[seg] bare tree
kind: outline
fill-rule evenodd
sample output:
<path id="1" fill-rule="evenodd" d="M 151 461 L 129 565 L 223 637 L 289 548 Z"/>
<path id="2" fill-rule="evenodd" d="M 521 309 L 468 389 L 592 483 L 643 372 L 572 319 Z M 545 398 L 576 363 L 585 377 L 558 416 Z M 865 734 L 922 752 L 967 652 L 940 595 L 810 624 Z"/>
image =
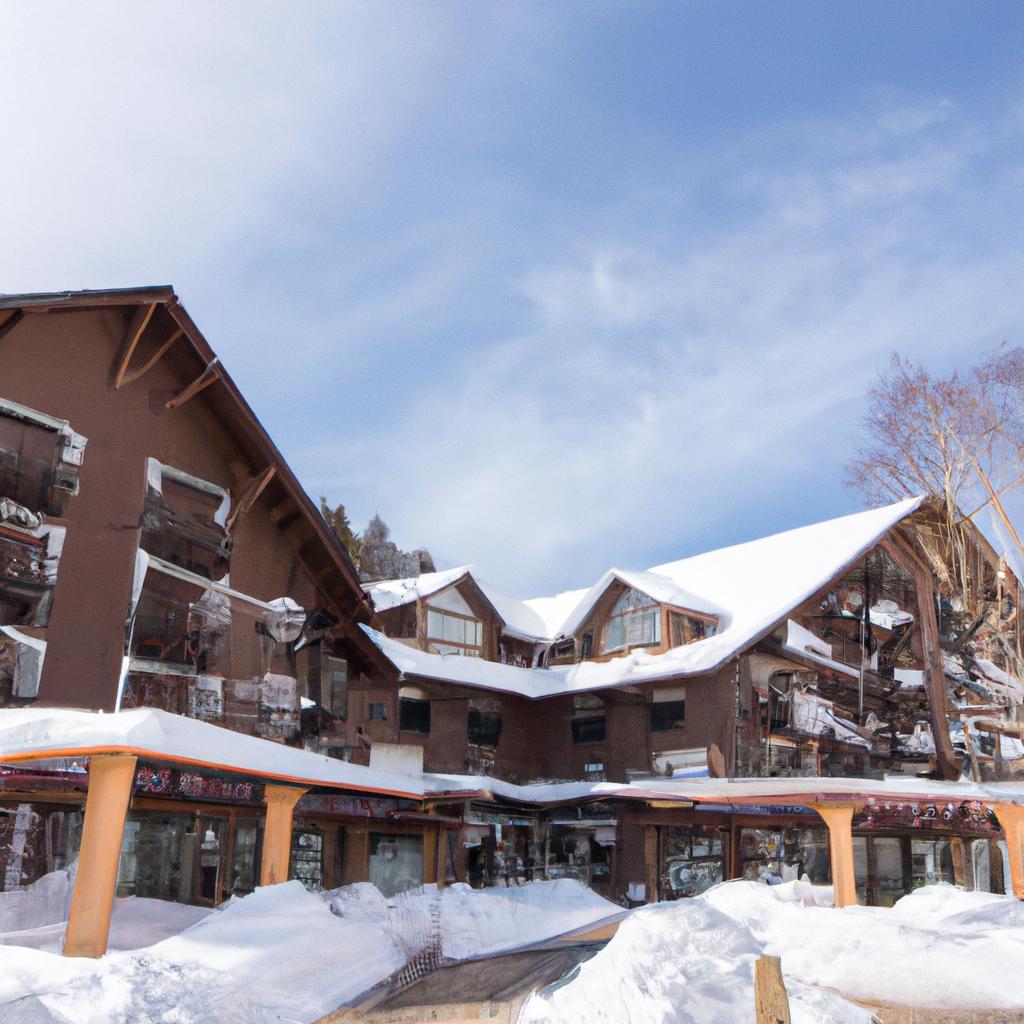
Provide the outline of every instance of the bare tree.
<path id="1" fill-rule="evenodd" d="M 952 585 L 969 605 L 971 585 L 967 563 L 964 524 L 992 500 L 1003 513 L 998 496 L 1024 480 L 1024 348 L 1003 346 L 972 367 L 936 378 L 923 366 L 895 354 L 888 369 L 868 392 L 864 431 L 866 438 L 847 467 L 847 483 L 876 505 L 922 493 L 933 496 L 942 509 L 945 539 L 954 557 Z M 978 505 L 979 483 L 984 485 L 985 500 Z"/>

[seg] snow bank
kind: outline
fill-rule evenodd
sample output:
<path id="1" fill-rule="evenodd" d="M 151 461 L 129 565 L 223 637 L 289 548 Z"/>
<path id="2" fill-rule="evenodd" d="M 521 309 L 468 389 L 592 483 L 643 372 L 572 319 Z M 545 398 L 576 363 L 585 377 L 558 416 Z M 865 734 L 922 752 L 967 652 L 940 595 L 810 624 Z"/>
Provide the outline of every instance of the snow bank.
<path id="1" fill-rule="evenodd" d="M 851 907 L 836 911 L 815 905 L 811 888 L 797 883 L 773 888 L 742 881 L 719 885 L 701 898 L 750 930 L 767 953 L 781 956 L 785 977 L 833 989 L 860 1000 L 955 1009 L 1000 1009 L 1024 1007 L 1024 979 L 1018 967 L 1024 960 L 1024 905 L 1012 897 L 963 891 L 944 883 L 925 887 L 899 900 L 893 908 Z"/>
<path id="2" fill-rule="evenodd" d="M 795 1024 L 867 1022 L 871 1016 L 834 992 L 862 1001 L 950 1009 L 1018 1009 L 1024 1007 L 1024 905 L 1011 897 L 963 891 L 947 884 L 927 886 L 900 900 L 892 909 L 856 907 L 834 910 L 820 904 L 831 902 L 831 891 L 799 881 L 773 887 L 746 880 L 718 885 L 696 899 L 644 908 L 625 921 L 609 945 L 584 965 L 572 981 L 533 997 L 525 1006 L 519 1024 L 574 1024 L 578 1021 L 674 1024 L 754 1021 L 753 962 L 761 952 L 780 956 Z"/>
<path id="3" fill-rule="evenodd" d="M 0 946 L 22 946 L 57 953 L 62 950 L 74 868 L 53 872 L 25 887 L 0 893 Z M 149 946 L 184 930 L 212 913 L 211 909 L 137 897 L 115 899 L 108 945 L 110 950 L 131 950 Z"/>
<path id="4" fill-rule="evenodd" d="M 463 959 L 535 942 L 599 921 L 621 910 L 574 881 L 562 880 L 506 889 L 473 890 L 461 884 L 442 890 L 430 885 L 386 900 L 374 886 L 363 882 L 316 897 L 295 881 L 264 888 L 213 911 L 142 899 L 119 900 L 114 912 L 114 944 L 150 940 L 156 929 L 182 927 L 181 933 L 128 952 L 112 952 L 99 960 L 66 959 L 45 949 L 59 949 L 64 923 L 41 924 L 35 937 L 43 949 L 8 944 L 0 963 L 0 1019 L 63 1024 L 224 1024 L 314 1020 L 347 1003 L 404 966 L 413 957 L 434 945 L 440 957 Z"/>
<path id="5" fill-rule="evenodd" d="M 580 1021 L 613 1024 L 712 1024 L 754 1022 L 753 964 L 763 947 L 747 928 L 713 905 L 697 899 L 643 908 L 624 921 L 614 939 L 592 959 L 582 964 L 577 975 L 568 983 L 533 996 L 523 1008 L 518 1024 L 575 1024 Z M 834 995 L 791 985 L 789 989 L 793 1024 L 869 1024 L 872 1015 Z"/>

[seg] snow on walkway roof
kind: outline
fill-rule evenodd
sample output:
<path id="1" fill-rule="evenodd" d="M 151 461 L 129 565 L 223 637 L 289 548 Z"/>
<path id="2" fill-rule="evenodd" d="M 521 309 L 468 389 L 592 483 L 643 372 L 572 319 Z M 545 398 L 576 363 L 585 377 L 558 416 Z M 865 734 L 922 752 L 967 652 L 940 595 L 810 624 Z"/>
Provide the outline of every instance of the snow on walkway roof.
<path id="1" fill-rule="evenodd" d="M 873 800 L 924 800 L 932 802 L 975 800 L 987 803 L 1024 803 L 1024 783 L 998 783 L 948 782 L 915 777 L 890 776 L 884 779 L 833 778 L 810 777 L 717 779 L 707 778 L 672 779 L 652 778 L 625 784 L 602 782 L 558 782 L 517 785 L 490 777 L 424 774 L 425 795 L 482 795 L 528 804 L 545 805 L 597 799 L 667 800 L 700 804 L 776 804 L 799 806 L 820 802 L 861 802 Z"/>
<path id="2" fill-rule="evenodd" d="M 73 710 L 42 708 L 0 709 L 0 764 L 107 753 L 122 753 L 255 776 L 265 779 L 309 786 L 324 786 L 419 799 L 423 793 L 421 779 L 386 773 L 226 729 L 152 708 L 131 709 L 111 714 Z"/>
<path id="3" fill-rule="evenodd" d="M 892 527 L 919 508 L 923 498 L 913 498 L 890 506 L 849 515 L 654 567 L 643 574 L 620 574 L 648 580 L 656 573 L 663 593 L 683 594 L 719 615 L 719 629 L 713 636 L 654 656 L 641 650 L 604 662 L 587 661 L 562 668 L 542 669 L 520 668 L 452 655 L 439 655 L 418 651 L 362 626 L 402 674 L 535 698 L 712 673 L 772 629 L 794 610 L 873 547 Z M 580 623 L 598 595 L 599 582 L 571 612 L 565 627 Z M 614 570 L 604 576 L 604 585 L 618 573 Z"/>

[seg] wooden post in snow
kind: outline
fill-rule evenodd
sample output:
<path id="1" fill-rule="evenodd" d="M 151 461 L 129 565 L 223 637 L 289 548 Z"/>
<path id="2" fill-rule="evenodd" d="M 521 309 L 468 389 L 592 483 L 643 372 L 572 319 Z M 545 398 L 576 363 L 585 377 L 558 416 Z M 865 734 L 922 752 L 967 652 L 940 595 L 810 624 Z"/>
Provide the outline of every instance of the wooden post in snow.
<path id="1" fill-rule="evenodd" d="M 757 1024 L 791 1024 L 789 1002 L 782 976 L 780 957 L 763 955 L 755 961 L 755 1007 Z"/>

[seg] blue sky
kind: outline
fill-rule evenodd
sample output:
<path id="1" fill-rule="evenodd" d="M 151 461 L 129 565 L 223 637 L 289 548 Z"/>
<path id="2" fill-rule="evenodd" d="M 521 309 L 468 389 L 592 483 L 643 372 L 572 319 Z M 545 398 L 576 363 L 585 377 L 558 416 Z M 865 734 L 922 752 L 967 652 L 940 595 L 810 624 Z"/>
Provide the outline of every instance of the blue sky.
<path id="1" fill-rule="evenodd" d="M 842 467 L 856 443 L 864 390 L 895 349 L 943 370 L 1005 340 L 1023 342 L 1024 7 L 1016 3 L 384 3 L 24 5 L 5 9 L 0 58 L 7 144 L 0 172 L 0 291 L 172 283 L 311 493 L 346 503 L 357 529 L 378 509 L 402 546 L 427 545 L 441 565 L 475 562 L 483 577 L 519 597 L 589 584 L 608 566 L 638 567 L 857 509 L 858 497 L 842 488 Z"/>

